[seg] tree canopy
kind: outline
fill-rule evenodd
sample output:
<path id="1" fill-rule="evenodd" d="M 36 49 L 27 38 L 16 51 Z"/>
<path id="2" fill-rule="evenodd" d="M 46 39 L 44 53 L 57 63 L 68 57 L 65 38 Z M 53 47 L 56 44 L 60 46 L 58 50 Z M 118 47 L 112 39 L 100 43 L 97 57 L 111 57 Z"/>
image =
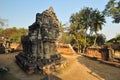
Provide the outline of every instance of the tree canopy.
<path id="1" fill-rule="evenodd" d="M 97 35 L 97 32 L 102 29 L 102 25 L 106 22 L 103 14 L 99 11 L 95 9 L 94 11 L 92 8 L 86 7 L 84 8 L 78 12 L 75 13 L 71 15 L 70 20 L 70 24 L 71 22 L 69 32 L 70 36 L 74 37 L 73 38 L 74 46 L 76 43 L 76 45 L 78 49 L 82 47 L 83 46 L 87 45 L 87 41 L 86 43 L 87 37 L 87 32 L 89 29 L 90 33 L 88 34 L 92 36 L 94 32 L 96 35 Z M 96 42 L 97 37 L 98 36 L 96 36 L 94 40 L 96 40 L 93 42 Z"/>
<path id="2" fill-rule="evenodd" d="M 0 28 L 0 37 L 4 37 L 9 39 L 13 42 L 16 43 L 20 43 L 21 39 L 22 34 L 23 35 L 27 35 L 28 32 L 27 29 L 22 28 L 18 28 L 15 27 L 11 28 L 5 28 L 7 29 Z"/>
<path id="3" fill-rule="evenodd" d="M 120 23 L 120 1 L 114 0 L 109 0 L 109 1 L 106 6 L 103 12 L 103 14 L 105 14 L 107 16 L 111 16 L 113 18 L 113 22 L 116 23 Z"/>

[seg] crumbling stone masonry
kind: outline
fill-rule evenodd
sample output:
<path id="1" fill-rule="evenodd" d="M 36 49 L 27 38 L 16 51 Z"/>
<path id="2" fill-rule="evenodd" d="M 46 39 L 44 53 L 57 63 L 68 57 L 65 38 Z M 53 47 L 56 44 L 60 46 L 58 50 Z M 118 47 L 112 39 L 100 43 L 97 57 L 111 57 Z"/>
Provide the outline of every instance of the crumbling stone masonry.
<path id="1" fill-rule="evenodd" d="M 36 15 L 36 19 L 34 23 L 30 26 L 29 27 L 29 32 L 27 36 L 23 36 L 21 37 L 21 41 L 23 49 L 23 51 L 19 53 L 16 57 L 16 61 L 18 65 L 19 64 L 22 68 L 24 68 L 25 71 L 32 72 L 30 71 L 35 72 L 36 69 L 37 71 L 42 69 L 43 67 L 43 66 L 54 63 L 58 63 L 59 62 L 61 57 L 60 56 L 57 52 L 56 42 L 59 38 L 61 35 L 61 31 L 60 24 L 56 16 L 52 7 L 51 7 L 47 10 L 46 10 L 42 13 L 37 13 Z"/>

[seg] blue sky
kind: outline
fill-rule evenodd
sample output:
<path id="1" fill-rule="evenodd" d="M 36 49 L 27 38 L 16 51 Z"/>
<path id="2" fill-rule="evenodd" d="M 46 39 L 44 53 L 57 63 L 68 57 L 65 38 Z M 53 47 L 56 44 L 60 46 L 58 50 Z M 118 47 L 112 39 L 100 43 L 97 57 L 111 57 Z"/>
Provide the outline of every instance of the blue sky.
<path id="1" fill-rule="evenodd" d="M 109 0 L 0 0 L 0 18 L 4 18 L 9 20 L 8 21 L 9 26 L 7 27 L 21 27 L 28 28 L 28 26 L 32 24 L 35 20 L 35 16 L 38 12 L 40 13 L 45 10 L 49 8 L 51 6 L 53 7 L 56 14 L 60 22 L 62 22 L 62 24 L 70 22 L 69 21 L 69 17 L 70 19 L 71 14 L 79 11 L 83 8 L 86 7 L 92 7 L 93 9 L 97 9 L 101 11 L 105 8 L 105 6 Z M 113 20 L 110 18 L 106 18 L 107 23 L 104 25 L 103 26 L 103 30 L 99 32 L 105 34 L 108 40 L 109 39 L 114 37 L 119 33 L 120 28 L 119 24 L 113 24 L 111 21 Z"/>

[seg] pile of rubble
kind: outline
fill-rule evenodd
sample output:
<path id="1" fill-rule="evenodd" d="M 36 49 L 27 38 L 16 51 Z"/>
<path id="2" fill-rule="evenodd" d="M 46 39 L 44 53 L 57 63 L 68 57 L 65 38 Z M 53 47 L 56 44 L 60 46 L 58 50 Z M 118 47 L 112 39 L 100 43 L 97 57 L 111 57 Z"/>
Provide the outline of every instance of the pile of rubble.
<path id="1" fill-rule="evenodd" d="M 0 65 L 0 73 L 4 72 L 8 72 L 9 70 L 7 67 Z"/>

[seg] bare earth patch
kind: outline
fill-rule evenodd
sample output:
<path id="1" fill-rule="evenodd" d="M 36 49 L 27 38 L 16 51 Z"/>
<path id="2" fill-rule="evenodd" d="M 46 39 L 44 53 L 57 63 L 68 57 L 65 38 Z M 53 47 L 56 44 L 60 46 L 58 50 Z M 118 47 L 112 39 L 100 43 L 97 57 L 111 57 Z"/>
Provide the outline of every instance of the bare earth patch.
<path id="1" fill-rule="evenodd" d="M 89 58 L 83 57 L 79 57 L 78 60 L 80 63 L 81 64 L 82 64 L 91 70 L 91 73 L 93 73 L 93 72 L 97 74 L 101 77 L 105 79 L 106 80 L 120 80 L 120 68 L 119 68 L 105 64 L 102 63 L 98 61 L 92 60 Z"/>
<path id="2" fill-rule="evenodd" d="M 96 74 L 91 74 L 89 73 L 90 71 L 88 68 L 78 62 L 77 57 L 78 57 L 80 56 L 75 54 L 73 55 L 62 55 L 66 58 L 67 58 L 69 66 L 68 65 L 67 69 L 65 69 L 62 73 L 62 74 L 57 75 L 64 80 L 102 80 L 102 78 L 101 78 Z"/>
<path id="3" fill-rule="evenodd" d="M 62 70 L 60 73 L 54 74 L 53 72 L 54 76 L 55 76 L 62 80 L 119 80 L 120 78 L 119 73 L 120 75 L 120 69 L 118 68 L 112 67 L 108 65 L 99 63 L 98 61 L 94 61 L 79 55 L 74 54 L 72 55 L 61 55 L 66 58 L 68 62 L 67 63 L 68 65 L 63 69 Z M 41 77 L 44 77 L 39 74 L 35 74 L 31 75 L 26 74 L 15 62 L 15 55 L 18 53 L 13 53 L 11 54 L 0 54 L 0 64 L 4 65 L 8 67 L 9 67 L 10 71 L 8 72 L 10 73 L 14 76 L 20 80 L 40 80 Z"/>

